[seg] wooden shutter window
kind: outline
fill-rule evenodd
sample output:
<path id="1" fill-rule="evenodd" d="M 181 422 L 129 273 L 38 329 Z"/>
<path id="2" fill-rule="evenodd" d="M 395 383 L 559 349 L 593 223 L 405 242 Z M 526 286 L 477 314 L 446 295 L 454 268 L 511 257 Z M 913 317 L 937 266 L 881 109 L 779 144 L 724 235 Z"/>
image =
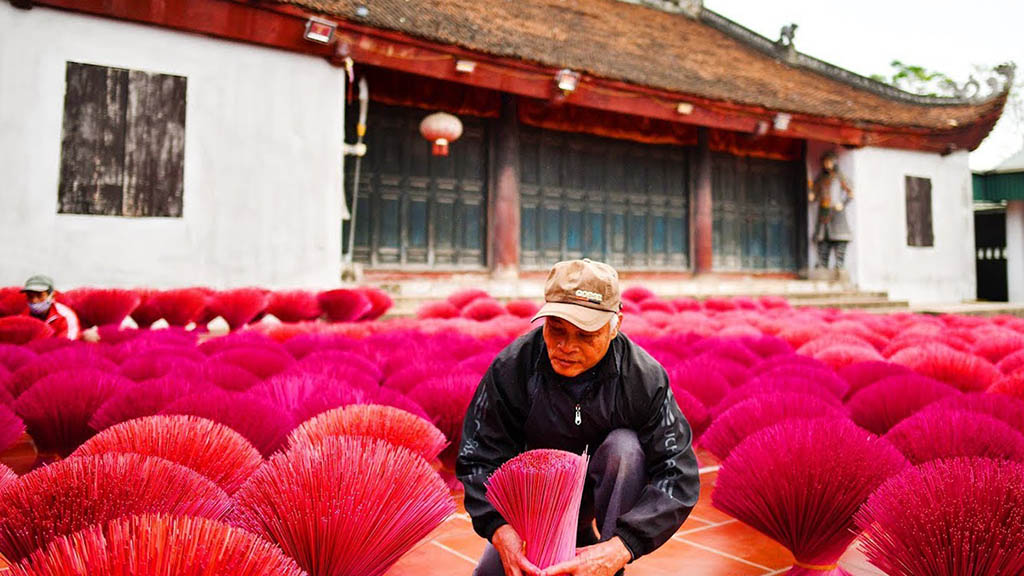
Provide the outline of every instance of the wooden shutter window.
<path id="1" fill-rule="evenodd" d="M 523 125 L 520 132 L 521 216 L 521 242 L 520 263 L 527 268 L 546 268 L 558 261 L 586 257 L 606 262 L 621 269 L 684 268 L 688 266 L 688 187 L 689 149 L 637 143 L 582 134 L 544 129 Z"/>
<path id="2" fill-rule="evenodd" d="M 126 109 L 124 200 L 123 215 L 135 217 L 182 217 L 186 89 L 186 77 L 130 71 L 128 75 L 128 101 Z"/>
<path id="3" fill-rule="evenodd" d="M 115 69 L 69 62 L 66 71 L 66 90 L 63 126 L 61 168 L 58 195 L 60 213 L 79 214 L 120 215 L 122 211 L 123 194 L 125 133 L 128 75 L 126 70 Z"/>
<path id="4" fill-rule="evenodd" d="M 932 219 L 932 205 L 931 200 L 932 184 L 929 178 L 905 176 L 906 198 L 907 240 L 908 246 L 917 247 L 930 247 L 934 246 Z"/>
<path id="5" fill-rule="evenodd" d="M 66 89 L 63 125 L 61 166 L 58 200 L 60 213 L 141 217 L 181 217 L 183 200 L 184 136 L 187 78 L 69 62 L 66 69 Z"/>

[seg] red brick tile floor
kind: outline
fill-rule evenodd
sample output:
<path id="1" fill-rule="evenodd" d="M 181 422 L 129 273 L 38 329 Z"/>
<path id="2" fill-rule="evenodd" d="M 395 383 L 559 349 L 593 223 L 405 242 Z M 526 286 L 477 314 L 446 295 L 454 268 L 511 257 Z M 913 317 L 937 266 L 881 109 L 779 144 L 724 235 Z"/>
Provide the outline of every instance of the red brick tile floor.
<path id="1" fill-rule="evenodd" d="M 766 576 L 784 574 L 794 561 L 789 552 L 771 539 L 713 507 L 710 496 L 717 478 L 717 461 L 709 454 L 698 450 L 698 459 L 701 463 L 702 490 L 698 504 L 683 526 L 662 548 L 630 565 L 626 570 L 627 576 L 660 576 L 677 575 L 698 576 Z M 486 542 L 475 534 L 458 494 L 458 512 L 443 524 L 428 538 L 405 556 L 388 572 L 387 576 L 471 576 Z M 0 454 L 0 460 L 22 475 L 30 469 L 36 457 L 34 446 L 26 436 L 18 445 Z M 883 574 L 870 565 L 857 550 L 855 543 L 839 563 L 854 576 L 878 576 Z M 8 572 L 0 559 L 0 574 Z"/>
<path id="2" fill-rule="evenodd" d="M 626 571 L 627 576 L 662 576 L 677 575 L 698 576 L 761 576 L 782 575 L 792 566 L 793 558 L 787 550 L 766 536 L 713 507 L 710 496 L 717 478 L 717 463 L 710 454 L 698 452 L 698 458 L 702 464 L 701 472 L 702 488 L 699 502 L 685 523 L 669 542 L 653 553 L 631 564 Z M 424 575 L 471 576 L 486 542 L 473 532 L 469 517 L 465 512 L 459 494 L 457 498 L 458 512 L 435 531 L 431 536 L 404 557 L 388 572 L 388 576 L 420 576 Z M 878 576 L 882 574 L 865 560 L 854 544 L 839 563 L 854 576 Z"/>

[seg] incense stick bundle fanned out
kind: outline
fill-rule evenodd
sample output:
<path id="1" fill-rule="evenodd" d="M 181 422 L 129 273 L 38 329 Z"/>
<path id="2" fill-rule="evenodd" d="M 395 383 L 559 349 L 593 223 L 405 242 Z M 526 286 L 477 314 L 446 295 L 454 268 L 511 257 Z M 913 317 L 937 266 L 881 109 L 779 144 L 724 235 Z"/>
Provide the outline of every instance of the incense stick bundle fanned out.
<path id="1" fill-rule="evenodd" d="M 9 484 L 17 480 L 18 476 L 9 468 L 6 465 L 0 464 L 0 492 Z"/>
<path id="2" fill-rule="evenodd" d="M 142 297 L 134 290 L 116 289 L 81 288 L 67 292 L 65 296 L 76 313 L 83 328 L 107 325 L 118 325 L 141 304 Z"/>
<path id="3" fill-rule="evenodd" d="M 892 576 L 995 576 L 1024 574 L 1024 464 L 1009 461 L 978 458 L 958 458 L 934 461 L 907 470 L 883 484 L 867 501 L 856 515 L 857 526 L 865 532 L 862 547 L 868 561 Z"/>
<path id="4" fill-rule="evenodd" d="M 409 450 L 375 438 L 342 436 L 325 438 L 315 446 L 301 445 L 271 458 L 236 494 L 231 522 L 277 544 L 312 576 L 379 576 L 455 511 L 455 505 L 443 481 L 426 460 Z"/>
<path id="5" fill-rule="evenodd" d="M 529 450 L 505 463 L 487 481 L 487 499 L 525 542 L 527 559 L 542 569 L 575 557 L 577 525 L 589 457 L 558 450 Z"/>
<path id="6" fill-rule="evenodd" d="M 22 345 L 32 341 L 47 338 L 53 334 L 53 330 L 45 323 L 32 317 L 18 315 L 0 318 L 0 343 Z"/>
<path id="7" fill-rule="evenodd" d="M 268 291 L 258 288 L 240 288 L 232 290 L 227 290 L 215 293 L 208 298 L 207 306 L 208 313 L 213 317 L 220 316 L 228 323 L 232 330 L 237 330 L 257 317 L 266 307 L 270 297 Z"/>
<path id="8" fill-rule="evenodd" d="M 201 474 L 215 483 L 229 494 L 234 493 L 263 462 L 262 456 L 243 436 L 226 426 L 206 419 L 184 415 L 159 415 L 136 419 L 116 425 L 103 431 L 86 442 L 73 453 L 71 457 L 88 456 L 109 453 L 129 453 L 156 457 L 180 464 Z"/>
<path id="9" fill-rule="evenodd" d="M 0 453 L 16 443 L 24 433 L 26 428 L 24 422 L 9 408 L 0 402 Z"/>
<path id="10" fill-rule="evenodd" d="M 447 440 L 443 433 L 427 420 L 394 407 L 377 405 L 352 405 L 328 411 L 307 421 L 294 430 L 289 437 L 290 448 L 306 445 L 313 446 L 320 444 L 326 438 L 336 436 L 362 436 L 382 439 L 396 446 L 402 446 L 418 454 L 428 461 L 434 460 L 447 445 Z"/>
<path id="11" fill-rule="evenodd" d="M 248 532 L 214 520 L 188 516 L 166 515 L 137 515 L 120 518 L 105 524 L 94 525 L 82 531 L 58 538 L 13 568 L 11 574 L 17 576 L 39 576 L 83 574 L 107 575 L 128 574 L 135 576 L 176 576 L 201 574 L 205 576 L 305 576 L 304 572 L 276 546 Z"/>
<path id="12" fill-rule="evenodd" d="M 10 562 L 20 561 L 34 551 L 61 536 L 128 515 L 159 513 L 219 519 L 230 510 L 232 504 L 228 495 L 210 480 L 183 466 L 160 458 L 131 454 L 103 454 L 70 458 L 33 471 L 5 487 L 0 502 L 0 553 Z"/>
<path id="13" fill-rule="evenodd" d="M 787 420 L 754 433 L 737 445 L 723 462 L 712 497 L 715 506 L 767 535 L 789 549 L 797 560 L 787 575 L 792 576 L 850 576 L 837 562 L 855 537 L 853 515 L 870 494 L 883 482 L 906 467 L 908 461 L 887 442 L 843 419 L 815 419 L 811 420 Z"/>

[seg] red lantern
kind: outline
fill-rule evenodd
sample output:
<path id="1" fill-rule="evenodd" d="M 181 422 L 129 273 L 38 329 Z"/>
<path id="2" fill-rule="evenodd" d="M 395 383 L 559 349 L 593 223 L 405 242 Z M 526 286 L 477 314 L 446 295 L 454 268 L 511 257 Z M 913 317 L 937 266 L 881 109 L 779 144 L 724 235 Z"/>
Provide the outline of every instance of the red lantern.
<path id="1" fill-rule="evenodd" d="M 463 127 L 458 117 L 442 112 L 437 112 L 428 116 L 421 121 L 420 130 L 422 136 L 433 143 L 432 154 L 436 156 L 447 156 L 449 144 L 455 141 L 462 135 Z"/>

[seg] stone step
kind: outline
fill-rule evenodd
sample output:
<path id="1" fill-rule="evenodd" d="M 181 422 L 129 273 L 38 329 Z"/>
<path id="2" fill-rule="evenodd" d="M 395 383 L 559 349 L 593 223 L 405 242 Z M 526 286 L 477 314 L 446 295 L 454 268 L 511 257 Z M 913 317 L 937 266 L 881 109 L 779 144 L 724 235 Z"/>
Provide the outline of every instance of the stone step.
<path id="1" fill-rule="evenodd" d="M 809 282 L 805 285 L 797 284 L 788 285 L 772 284 L 736 284 L 732 285 L 693 283 L 641 283 L 661 298 L 692 297 L 702 300 L 711 297 L 744 297 L 779 296 L 792 300 L 831 297 L 865 296 L 886 297 L 886 292 L 862 291 L 848 285 Z M 483 289 L 495 298 L 503 301 L 518 299 L 541 299 L 543 295 L 543 284 L 538 282 L 521 282 L 457 284 L 444 282 L 431 282 L 415 281 L 389 284 L 385 283 L 374 284 L 389 293 L 395 301 L 406 299 L 422 301 L 444 299 L 454 293 L 469 289 Z M 634 284 L 624 282 L 623 290 Z"/>
<path id="2" fill-rule="evenodd" d="M 755 297 L 767 295 L 781 296 L 791 299 L 832 295 L 840 296 L 865 293 L 846 283 L 814 280 L 717 277 L 674 279 L 647 278 L 631 280 L 627 277 L 622 280 L 623 289 L 640 284 L 663 298 L 687 296 L 701 298 L 716 296 L 727 297 Z M 466 277 L 382 279 L 365 282 L 385 289 L 394 299 L 409 298 L 427 300 L 443 299 L 456 292 L 473 288 L 483 289 L 497 299 L 539 299 L 543 297 L 544 278 L 532 277 L 507 280 L 470 276 Z M 880 296 L 884 293 L 870 293 Z"/>
<path id="3" fill-rule="evenodd" d="M 1024 318 L 1024 304 L 1020 303 L 994 302 L 965 302 L 967 303 L 912 306 L 912 311 L 916 313 L 937 315 L 942 314 L 952 314 L 987 317 L 1005 315 Z"/>
<path id="4" fill-rule="evenodd" d="M 715 297 L 729 298 L 744 297 L 756 299 L 763 296 L 776 296 L 785 298 L 795 305 L 802 302 L 812 302 L 825 299 L 832 299 L 836 300 L 873 298 L 878 299 L 887 299 L 887 292 L 869 292 L 845 289 L 837 290 L 809 293 L 757 292 L 741 292 L 725 294 L 715 293 L 711 294 L 703 293 L 655 293 L 660 297 L 667 299 L 683 297 L 691 297 L 700 300 Z M 418 296 L 391 293 L 391 297 L 396 303 L 401 301 L 422 302 L 443 299 L 457 291 L 452 291 L 431 295 Z M 543 297 L 543 293 L 532 294 L 498 294 L 488 291 L 495 299 L 504 302 L 520 299 L 531 299 L 540 301 Z"/>
<path id="5" fill-rule="evenodd" d="M 790 304 L 797 308 L 811 307 L 850 310 L 867 310 L 871 311 L 882 310 L 893 312 L 901 311 L 906 312 L 910 310 L 908 302 L 890 300 L 884 294 L 847 292 L 848 293 L 819 295 L 815 296 L 808 295 L 796 298 L 788 297 Z M 399 297 L 394 299 L 394 305 L 387 315 L 395 317 L 406 317 L 415 315 L 418 308 L 425 303 L 438 299 Z M 498 298 L 499 301 L 507 301 L 511 298 Z M 533 298 L 540 303 L 542 298 Z"/>
<path id="6" fill-rule="evenodd" d="M 836 281 L 715 275 L 675 278 L 637 276 L 631 277 L 627 272 L 622 279 L 623 288 L 638 285 L 643 286 L 662 298 L 692 297 L 701 300 L 713 297 L 747 297 L 776 296 L 786 298 L 793 306 L 847 309 L 874 309 L 881 308 L 906 310 L 908 304 L 903 301 L 890 301 L 886 293 L 878 291 L 861 291 L 848 284 Z M 541 302 L 543 298 L 544 277 L 534 274 L 511 280 L 503 280 L 481 275 L 468 275 L 431 278 L 424 277 L 382 278 L 370 282 L 387 291 L 395 302 L 389 316 L 411 316 L 426 302 L 441 300 L 459 291 L 476 288 L 487 291 L 492 297 L 504 302 L 517 299 L 524 299 Z"/>
<path id="7" fill-rule="evenodd" d="M 900 300 L 891 300 L 886 297 L 872 294 L 855 294 L 839 297 L 825 296 L 813 298 L 790 299 L 790 303 L 797 308 L 809 307 L 843 309 L 876 309 L 880 308 L 895 311 L 909 311 L 909 302 Z"/>

